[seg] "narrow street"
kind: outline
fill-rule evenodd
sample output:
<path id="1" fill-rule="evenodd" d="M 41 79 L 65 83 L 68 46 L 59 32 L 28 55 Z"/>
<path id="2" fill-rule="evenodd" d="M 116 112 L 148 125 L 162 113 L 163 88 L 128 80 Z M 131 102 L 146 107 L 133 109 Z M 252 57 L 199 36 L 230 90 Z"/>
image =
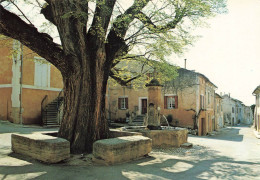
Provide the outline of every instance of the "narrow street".
<path id="1" fill-rule="evenodd" d="M 251 128 L 246 126 L 229 127 L 221 130 L 214 135 L 204 137 L 190 136 L 188 141 L 194 144 L 193 148 L 189 149 L 178 148 L 172 149 L 155 149 L 151 152 L 149 157 L 132 162 L 110 166 L 93 165 L 89 158 L 76 158 L 74 162 L 67 162 L 53 165 L 43 164 L 35 160 L 15 154 L 11 153 L 11 146 L 10 137 L 12 132 L 21 133 L 28 133 L 41 130 L 54 130 L 52 129 L 44 129 L 40 128 L 24 127 L 0 121 L 0 180 L 17 179 L 98 179 L 159 179 L 163 180 L 174 179 L 226 179 L 238 179 L 249 180 L 260 179 L 260 139 L 256 139 Z"/>

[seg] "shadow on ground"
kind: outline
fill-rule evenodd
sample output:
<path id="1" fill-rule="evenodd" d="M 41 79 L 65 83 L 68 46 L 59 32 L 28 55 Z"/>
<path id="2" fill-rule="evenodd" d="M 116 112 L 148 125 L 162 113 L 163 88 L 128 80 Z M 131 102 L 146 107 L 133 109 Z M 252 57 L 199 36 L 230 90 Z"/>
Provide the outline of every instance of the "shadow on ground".
<path id="1" fill-rule="evenodd" d="M 181 154 L 177 155 L 169 151 L 163 152 L 158 150 L 153 151 L 147 158 L 127 163 L 110 166 L 89 165 L 85 166 L 67 166 L 66 163 L 62 163 L 53 165 L 43 164 L 37 161 L 17 154 L 11 153 L 6 157 L 6 162 L 0 159 L 0 179 L 40 179 L 141 179 L 210 179 L 249 179 L 251 180 L 260 178 L 259 174 L 260 162 L 236 161 L 234 159 L 224 156 L 220 156 L 217 151 L 210 150 L 205 147 L 201 147 L 196 151 L 187 151 Z"/>

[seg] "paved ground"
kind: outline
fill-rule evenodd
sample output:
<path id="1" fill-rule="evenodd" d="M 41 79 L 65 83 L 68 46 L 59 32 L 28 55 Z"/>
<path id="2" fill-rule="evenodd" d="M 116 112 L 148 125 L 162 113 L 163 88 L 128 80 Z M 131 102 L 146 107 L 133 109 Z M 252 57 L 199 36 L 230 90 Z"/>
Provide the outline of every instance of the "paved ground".
<path id="1" fill-rule="evenodd" d="M 223 129 L 212 136 L 202 137 L 190 136 L 188 141 L 193 143 L 194 147 L 188 150 L 180 148 L 172 149 L 154 149 L 148 158 L 143 159 L 128 163 L 111 166 L 100 166 L 91 164 L 87 156 L 80 158 L 77 156 L 70 162 L 51 165 L 46 165 L 32 159 L 20 156 L 11 152 L 10 145 L 10 134 L 14 132 L 23 133 L 30 133 L 36 131 L 46 131 L 46 129 L 28 127 L 24 127 L 0 121 L 0 179 L 46 179 L 50 180 L 69 179 L 110 179 L 118 180 L 123 179 L 154 179 L 158 180 L 177 179 L 222 179 L 226 180 L 231 179 L 236 179 L 249 180 L 260 179 L 260 140 L 254 137 L 252 129 L 245 126 L 241 126 Z M 68 163 L 73 164 L 81 164 L 79 165 L 69 166 Z"/>

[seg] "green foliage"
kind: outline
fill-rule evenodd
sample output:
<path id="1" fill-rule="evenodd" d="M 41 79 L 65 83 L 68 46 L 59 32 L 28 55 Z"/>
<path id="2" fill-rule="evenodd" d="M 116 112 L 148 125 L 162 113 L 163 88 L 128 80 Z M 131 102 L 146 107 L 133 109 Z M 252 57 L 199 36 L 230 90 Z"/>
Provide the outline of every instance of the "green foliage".
<path id="1" fill-rule="evenodd" d="M 104 43 L 108 43 L 106 36 L 109 32 L 103 29 L 104 18 L 113 11 L 112 16 L 109 20 L 109 27 L 108 31 L 114 28 L 117 35 L 123 39 L 128 47 L 127 52 L 122 53 L 114 59 L 115 66 L 112 70 L 117 78 L 128 80 L 134 79 L 133 84 L 145 84 L 149 79 L 146 75 L 148 72 L 153 74 L 162 83 L 177 76 L 176 67 L 167 63 L 170 55 L 174 54 L 181 55 L 198 37 L 192 34 L 194 29 L 205 24 L 205 20 L 218 14 L 227 12 L 226 5 L 226 0 L 135 0 L 131 1 L 117 0 L 114 9 L 109 8 L 105 0 L 87 0 L 80 2 L 69 1 L 75 3 L 75 7 L 80 6 L 88 6 L 88 12 L 81 11 L 85 8 L 77 8 L 62 15 L 62 18 L 79 19 L 82 24 L 88 28 L 87 30 L 93 35 L 97 35 Z M 13 0 L 18 6 L 23 2 L 23 7 L 33 6 L 38 14 L 46 1 L 41 0 L 22 0 L 24 1 Z M 42 21 L 41 31 L 54 34 L 51 28 L 51 23 Z M 102 9 L 102 14 L 96 18 L 95 27 L 91 27 L 93 18 L 97 13 L 94 9 Z M 25 15 L 35 15 L 32 12 Z M 10 0 L 5 1 L 10 3 Z M 133 77 L 138 77 L 138 79 Z"/>

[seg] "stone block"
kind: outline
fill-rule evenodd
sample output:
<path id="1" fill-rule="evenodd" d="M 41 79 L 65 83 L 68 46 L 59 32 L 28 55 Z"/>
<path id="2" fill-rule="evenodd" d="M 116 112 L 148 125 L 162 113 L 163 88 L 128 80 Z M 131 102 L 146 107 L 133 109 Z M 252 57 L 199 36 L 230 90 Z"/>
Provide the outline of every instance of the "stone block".
<path id="1" fill-rule="evenodd" d="M 180 145 L 187 142 L 188 136 L 188 130 L 183 128 L 183 129 L 162 130 L 146 130 L 141 132 L 143 135 L 152 139 L 152 146 L 155 147 L 180 147 Z"/>
<path id="2" fill-rule="evenodd" d="M 184 143 L 180 145 L 182 146 L 180 147 L 185 148 L 192 148 L 193 144 L 191 143 Z"/>
<path id="3" fill-rule="evenodd" d="M 110 129 L 109 136 L 109 138 L 115 138 L 124 136 L 128 136 L 143 135 L 141 133 L 135 132 L 130 132 L 124 131 L 114 130 Z"/>
<path id="4" fill-rule="evenodd" d="M 97 163 L 106 164 L 106 165 L 120 163 L 127 162 L 133 160 L 138 159 L 148 154 L 152 149 L 152 140 L 149 138 L 142 136 L 124 136 L 126 137 L 121 137 L 108 139 L 100 140 L 96 141 L 93 145 L 93 161 Z"/>
<path id="5" fill-rule="evenodd" d="M 40 133 L 35 133 L 33 134 L 12 134 L 11 139 L 12 147 L 12 151 L 19 154 L 25 155 L 44 162 L 47 163 L 56 163 L 66 159 L 70 157 L 70 144 L 67 140 L 60 138 L 42 134 Z"/>

